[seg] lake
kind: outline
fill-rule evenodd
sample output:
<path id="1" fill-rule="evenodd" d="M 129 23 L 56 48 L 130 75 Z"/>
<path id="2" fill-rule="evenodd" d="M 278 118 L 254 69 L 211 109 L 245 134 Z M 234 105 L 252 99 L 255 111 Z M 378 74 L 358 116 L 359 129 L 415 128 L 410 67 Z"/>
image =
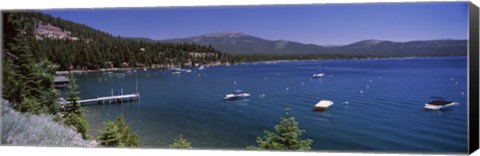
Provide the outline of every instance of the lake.
<path id="1" fill-rule="evenodd" d="M 467 57 L 439 57 L 437 58 L 417 58 L 362 60 L 339 60 L 244 64 L 240 65 L 211 67 L 203 70 L 193 69 L 192 73 L 172 74 L 171 70 L 137 71 L 138 89 L 141 95 L 141 100 L 137 102 L 84 106 L 91 133 L 98 135 L 103 121 L 116 119 L 120 114 L 124 114 L 126 121 L 139 136 L 142 148 L 164 148 L 181 134 L 188 139 L 194 148 L 213 149 L 244 149 L 249 145 L 256 145 L 256 136 L 263 136 L 263 130 L 274 131 L 273 127 L 285 113 L 285 108 L 290 108 L 301 129 L 307 130 L 301 137 L 313 139 L 312 151 L 363 151 L 448 152 L 467 153 Z M 122 76 L 117 76 L 97 72 L 76 75 L 81 98 L 88 98 L 111 95 L 112 89 L 118 93 L 123 88 L 124 93 L 131 93 L 135 91 L 135 72 Z M 425 103 L 430 101 L 430 96 L 439 96 L 461 104 L 445 111 L 428 111 L 423 108 Z M 223 96 L 239 88 L 251 94 L 250 98 L 237 101 L 224 101 Z M 335 103 L 329 110 L 322 112 L 313 112 L 313 106 L 321 99 L 331 100 Z M 325 72 L 325 77 L 313 79 L 312 73 Z"/>

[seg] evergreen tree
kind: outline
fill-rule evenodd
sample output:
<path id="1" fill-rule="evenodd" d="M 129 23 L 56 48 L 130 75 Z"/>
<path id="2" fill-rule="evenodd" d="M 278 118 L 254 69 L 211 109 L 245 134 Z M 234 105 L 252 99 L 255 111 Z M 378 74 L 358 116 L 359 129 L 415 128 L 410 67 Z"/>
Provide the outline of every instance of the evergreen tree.
<path id="1" fill-rule="evenodd" d="M 80 99 L 78 95 L 79 93 L 77 90 L 78 86 L 76 84 L 76 80 L 74 76 L 74 74 L 70 74 L 69 87 L 68 97 L 67 100 L 69 103 L 66 108 L 66 112 L 69 114 L 71 113 L 80 115 L 82 112 L 81 104 L 77 101 L 80 100 Z"/>
<path id="2" fill-rule="evenodd" d="M 115 123 L 111 121 L 108 121 L 104 123 L 104 129 L 100 131 L 100 136 L 98 140 L 99 140 L 101 145 L 113 147 L 120 146 L 122 146 L 122 137 L 120 133 L 119 134 L 119 129 Z"/>
<path id="3" fill-rule="evenodd" d="M 248 146 L 247 149 L 258 150 L 266 149 L 269 150 L 299 150 L 306 151 L 311 149 L 310 145 L 314 142 L 310 139 L 306 139 L 302 140 L 300 137 L 305 131 L 298 128 L 298 122 L 296 122 L 294 117 L 290 114 L 288 110 L 286 110 L 285 117 L 282 117 L 280 123 L 274 126 L 275 132 L 264 131 L 265 135 L 262 137 L 257 137 L 256 143 L 257 142 L 259 147 L 252 146 Z"/>
<path id="4" fill-rule="evenodd" d="M 132 132 L 130 132 L 129 127 L 125 124 L 124 115 L 122 114 L 117 120 L 117 122 L 115 123 L 119 129 L 119 132 L 121 135 L 122 136 L 121 139 L 124 145 L 125 146 L 130 147 L 134 147 L 139 146 L 138 137 L 138 135 Z"/>
<path id="5" fill-rule="evenodd" d="M 192 148 L 191 145 L 191 144 L 187 139 L 183 138 L 183 135 L 181 135 L 180 134 L 179 139 L 175 139 L 173 143 L 169 145 L 169 147 L 174 148 Z"/>
<path id="6" fill-rule="evenodd" d="M 76 131 L 82 134 L 82 138 L 85 139 L 89 139 L 90 137 L 88 133 L 88 127 L 89 127 L 88 123 L 84 117 L 83 115 L 73 114 L 75 113 L 70 113 L 65 115 L 64 124 L 67 125 L 75 127 Z"/>
<path id="7" fill-rule="evenodd" d="M 3 73 L 5 77 L 3 84 L 4 93 L 3 96 L 12 103 L 12 108 L 21 112 L 29 112 L 35 114 L 40 114 L 44 113 L 57 114 L 59 106 L 57 100 L 59 92 L 54 89 L 53 81 L 53 77 L 56 67 L 48 61 L 40 59 L 36 56 L 33 55 L 35 50 L 32 46 L 33 30 L 33 22 L 22 14 L 10 13 L 3 14 L 5 25 L 4 24 L 5 40 L 4 44 L 6 57 L 3 63 L 4 67 Z"/>
<path id="8" fill-rule="evenodd" d="M 77 90 L 78 86 L 76 84 L 76 79 L 75 79 L 73 74 L 70 74 L 69 91 L 69 98 L 68 96 L 67 100 L 69 103 L 66 108 L 65 121 L 63 122 L 67 125 L 75 127 L 77 131 L 81 134 L 84 139 L 88 139 L 89 138 L 88 129 L 89 125 L 85 118 L 81 104 L 77 101 L 81 98 L 78 97 L 79 92 Z"/>
<path id="9" fill-rule="evenodd" d="M 108 121 L 104 123 L 104 129 L 100 131 L 102 133 L 99 137 L 100 142 L 102 145 L 116 147 L 135 147 L 139 146 L 139 139 L 138 135 L 132 132 L 130 132 L 129 127 L 125 124 L 124 117 L 122 114 L 117 120 L 116 122 Z"/>

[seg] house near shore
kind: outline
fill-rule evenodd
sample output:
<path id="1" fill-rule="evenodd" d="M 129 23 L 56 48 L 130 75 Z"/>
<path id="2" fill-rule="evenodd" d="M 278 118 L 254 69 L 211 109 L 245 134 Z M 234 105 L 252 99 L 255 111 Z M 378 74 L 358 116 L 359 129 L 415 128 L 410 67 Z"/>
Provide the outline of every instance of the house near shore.
<path id="1" fill-rule="evenodd" d="M 69 82 L 69 78 L 65 76 L 59 75 L 61 76 L 55 76 L 54 79 L 55 88 L 60 89 L 66 88 L 68 86 Z"/>

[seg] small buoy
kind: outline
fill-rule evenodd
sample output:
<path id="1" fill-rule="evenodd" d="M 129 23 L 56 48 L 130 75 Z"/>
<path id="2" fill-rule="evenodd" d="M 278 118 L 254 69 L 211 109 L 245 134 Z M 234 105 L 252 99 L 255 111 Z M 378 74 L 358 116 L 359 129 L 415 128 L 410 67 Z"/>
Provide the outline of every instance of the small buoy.
<path id="1" fill-rule="evenodd" d="M 461 94 L 462 95 L 466 94 L 462 91 Z"/>
<path id="2" fill-rule="evenodd" d="M 369 88 L 371 86 L 367 85 L 366 84 L 366 88 Z"/>
<path id="3" fill-rule="evenodd" d="M 363 90 L 360 90 L 360 93 L 363 94 Z"/>
<path id="4" fill-rule="evenodd" d="M 346 101 L 343 103 L 348 104 L 349 104 L 349 101 Z"/>
<path id="5" fill-rule="evenodd" d="M 234 82 L 235 86 L 237 83 L 235 80 Z"/>
<path id="6" fill-rule="evenodd" d="M 289 89 L 287 86 L 286 88 L 287 92 Z"/>

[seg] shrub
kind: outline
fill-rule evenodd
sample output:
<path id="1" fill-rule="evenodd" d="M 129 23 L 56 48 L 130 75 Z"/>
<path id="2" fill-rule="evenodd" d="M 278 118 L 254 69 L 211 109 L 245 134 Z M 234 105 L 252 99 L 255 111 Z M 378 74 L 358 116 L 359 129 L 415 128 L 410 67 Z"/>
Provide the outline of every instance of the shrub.
<path id="1" fill-rule="evenodd" d="M 191 143 L 181 135 L 180 134 L 179 139 L 175 139 L 173 143 L 169 145 L 169 147 L 174 148 L 192 148 L 191 145 Z"/>
<path id="2" fill-rule="evenodd" d="M 129 127 L 125 124 L 124 117 L 122 114 L 117 120 L 116 122 L 110 121 L 104 122 L 104 129 L 100 130 L 100 133 L 99 140 L 102 145 L 114 147 L 116 146 L 119 147 L 135 147 L 139 146 L 139 139 L 138 135 L 132 132 L 130 132 Z"/>
<path id="3" fill-rule="evenodd" d="M 275 132 L 264 131 L 265 135 L 262 137 L 257 137 L 256 143 L 257 142 L 259 147 L 252 146 L 248 146 L 247 149 L 254 150 L 260 150 L 264 149 L 275 150 L 301 150 L 305 151 L 311 149 L 310 145 L 314 142 L 310 139 L 301 140 L 300 136 L 306 131 L 298 128 L 298 122 L 296 122 L 294 117 L 290 114 L 287 109 L 285 116 L 286 117 L 282 117 L 280 123 L 274 126 Z"/>
<path id="4" fill-rule="evenodd" d="M 95 142 L 90 142 L 86 140 L 82 139 L 82 135 L 78 133 L 73 129 L 62 124 L 58 123 L 53 120 L 53 116 L 49 115 L 35 115 L 27 113 L 20 113 L 14 110 L 7 106 L 3 105 L 1 118 L 2 122 L 1 129 L 1 144 L 17 145 L 46 146 L 68 146 L 87 147 L 91 147 L 95 146 Z"/>

